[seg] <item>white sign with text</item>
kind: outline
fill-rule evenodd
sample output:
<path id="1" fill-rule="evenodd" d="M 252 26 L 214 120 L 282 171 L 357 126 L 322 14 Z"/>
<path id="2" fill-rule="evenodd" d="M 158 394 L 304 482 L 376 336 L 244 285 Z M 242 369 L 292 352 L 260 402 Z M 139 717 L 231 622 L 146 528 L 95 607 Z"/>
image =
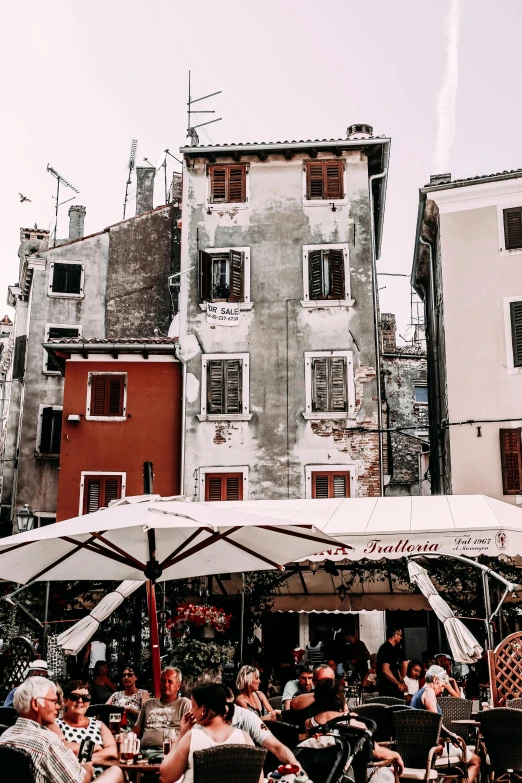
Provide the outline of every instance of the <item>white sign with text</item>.
<path id="1" fill-rule="evenodd" d="M 239 326 L 239 302 L 215 302 L 217 303 L 207 302 L 207 322 L 213 325 L 230 326 Z"/>

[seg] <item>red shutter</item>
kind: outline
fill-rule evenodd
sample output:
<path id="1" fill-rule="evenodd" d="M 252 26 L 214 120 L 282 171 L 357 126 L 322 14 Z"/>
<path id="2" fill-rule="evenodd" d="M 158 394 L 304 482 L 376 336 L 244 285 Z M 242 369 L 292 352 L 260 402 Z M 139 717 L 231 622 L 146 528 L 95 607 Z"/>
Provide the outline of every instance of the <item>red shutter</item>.
<path id="1" fill-rule="evenodd" d="M 326 161 L 324 164 L 324 169 L 325 183 L 324 190 L 325 194 L 324 198 L 329 199 L 343 199 L 343 161 Z"/>
<path id="2" fill-rule="evenodd" d="M 233 474 L 214 474 L 205 474 L 205 501 L 209 502 L 216 501 L 237 501 L 243 499 L 243 476 L 241 473 Z"/>
<path id="3" fill-rule="evenodd" d="M 345 498 L 350 496 L 350 476 L 349 472 L 339 471 L 327 471 L 323 472 L 312 472 L 312 497 L 316 499 L 339 498 Z"/>
<path id="4" fill-rule="evenodd" d="M 522 493 L 522 428 L 513 428 L 509 429 L 500 429 L 500 439 L 501 461 L 503 484 L 503 494 L 508 495 L 518 494 Z"/>
<path id="5" fill-rule="evenodd" d="M 210 198 L 211 202 L 226 202 L 227 198 L 226 180 L 227 180 L 227 167 L 211 167 L 210 172 L 210 181 L 211 191 Z"/>
<path id="6" fill-rule="evenodd" d="M 92 376 L 91 399 L 91 415 L 96 416 L 105 416 L 105 409 L 106 381 L 106 376 L 98 375 Z"/>
<path id="7" fill-rule="evenodd" d="M 307 195 L 308 199 L 323 199 L 323 164 L 320 162 L 309 162 L 307 170 Z"/>
<path id="8" fill-rule="evenodd" d="M 246 201 L 246 166 L 232 166 L 228 168 L 229 191 L 228 200 L 231 203 L 242 203 Z"/>
<path id="9" fill-rule="evenodd" d="M 246 165 L 226 165 L 224 166 L 211 166 L 209 170 L 210 172 L 210 201 L 213 203 L 242 203 L 246 201 Z"/>
<path id="10" fill-rule="evenodd" d="M 108 376 L 107 407 L 109 417 L 110 416 L 123 416 L 123 403 L 124 381 L 123 376 Z"/>
<path id="11" fill-rule="evenodd" d="M 107 507 L 110 501 L 121 498 L 122 484 L 121 476 L 110 475 L 106 476 L 88 476 L 85 478 L 83 511 L 84 514 L 93 513 L 103 507 Z"/>
<path id="12" fill-rule="evenodd" d="M 124 382 L 124 375 L 93 375 L 91 383 L 91 396 L 90 415 L 95 416 L 107 417 L 116 416 L 120 417 L 123 416 Z"/>

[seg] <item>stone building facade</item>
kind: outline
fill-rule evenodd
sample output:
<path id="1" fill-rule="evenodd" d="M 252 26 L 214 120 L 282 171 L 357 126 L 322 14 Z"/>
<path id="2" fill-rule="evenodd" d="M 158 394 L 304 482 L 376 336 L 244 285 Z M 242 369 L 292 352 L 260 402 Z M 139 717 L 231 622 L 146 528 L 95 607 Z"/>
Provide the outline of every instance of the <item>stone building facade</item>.
<path id="1" fill-rule="evenodd" d="M 362 134 L 339 140 L 183 148 L 184 168 L 179 340 L 187 369 L 186 430 L 184 492 L 197 500 L 216 500 L 377 495 L 381 492 L 378 400 L 379 388 L 374 260 L 380 249 L 389 148 L 389 139 Z"/>

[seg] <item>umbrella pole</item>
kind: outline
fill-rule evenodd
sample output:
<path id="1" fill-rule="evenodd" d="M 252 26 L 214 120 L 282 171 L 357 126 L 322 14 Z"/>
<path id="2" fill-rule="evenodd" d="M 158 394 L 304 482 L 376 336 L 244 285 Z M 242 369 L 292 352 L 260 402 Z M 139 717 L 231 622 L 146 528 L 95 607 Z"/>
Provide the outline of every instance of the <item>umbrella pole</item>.
<path id="1" fill-rule="evenodd" d="M 151 579 L 146 582 L 147 592 L 147 599 L 149 619 L 150 637 L 153 687 L 154 696 L 159 699 L 160 693 L 160 679 L 161 665 L 158 628 L 155 586 Z"/>

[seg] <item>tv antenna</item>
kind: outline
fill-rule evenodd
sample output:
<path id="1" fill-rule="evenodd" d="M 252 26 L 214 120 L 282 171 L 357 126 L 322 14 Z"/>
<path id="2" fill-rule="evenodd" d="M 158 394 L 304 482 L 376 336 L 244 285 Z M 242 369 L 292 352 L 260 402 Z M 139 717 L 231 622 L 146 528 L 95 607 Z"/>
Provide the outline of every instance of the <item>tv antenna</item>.
<path id="1" fill-rule="evenodd" d="M 77 194 L 79 194 L 79 190 L 75 187 L 47 163 L 47 171 L 53 175 L 57 181 L 57 186 L 56 197 L 52 197 L 56 199 L 54 238 L 53 247 L 56 246 L 58 222 L 58 210 L 61 205 L 75 198 L 77 196 L 74 196 L 60 203 L 59 200 L 60 185 L 61 183 L 66 187 L 72 190 Z"/>
<path id="2" fill-rule="evenodd" d="M 192 125 L 192 114 L 215 113 L 215 110 L 199 110 L 196 112 L 191 108 L 193 104 L 198 102 L 220 94 L 223 92 L 221 91 L 217 91 L 199 98 L 193 99 L 191 95 L 191 73 L 189 70 L 188 81 L 188 121 L 187 134 L 190 139 L 192 145 L 197 146 L 199 140 L 196 128 L 202 127 L 222 120 L 222 118 L 213 119 L 206 122 L 195 125 Z"/>
<path id="3" fill-rule="evenodd" d="M 169 203 L 168 198 L 169 197 L 167 179 L 167 157 L 170 156 L 171 157 L 182 166 L 182 162 L 167 149 L 167 148 L 162 151 L 159 157 L 155 166 L 155 176 L 159 173 L 160 169 L 164 169 L 164 182 L 165 200 L 165 204 Z M 149 162 L 146 158 L 147 162 Z"/>
<path id="4" fill-rule="evenodd" d="M 131 144 L 128 165 L 128 175 L 126 183 L 124 204 L 123 209 L 123 219 L 125 219 L 127 202 L 128 200 L 128 190 L 131 183 L 131 176 L 135 166 L 137 148 L 138 140 L 132 138 Z"/>

